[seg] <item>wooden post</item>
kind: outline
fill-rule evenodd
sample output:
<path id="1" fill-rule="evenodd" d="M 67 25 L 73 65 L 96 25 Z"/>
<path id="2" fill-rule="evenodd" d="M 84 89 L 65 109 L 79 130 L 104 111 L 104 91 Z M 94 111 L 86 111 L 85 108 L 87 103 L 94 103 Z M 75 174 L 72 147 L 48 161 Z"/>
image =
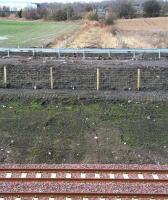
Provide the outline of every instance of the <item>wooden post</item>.
<path id="1" fill-rule="evenodd" d="M 140 80 L 141 73 L 139 67 L 137 70 L 137 89 L 139 92 L 140 88 L 140 83 L 141 85 Z"/>
<path id="2" fill-rule="evenodd" d="M 100 87 L 100 71 L 98 67 L 97 69 L 97 91 L 99 91 Z"/>
<path id="3" fill-rule="evenodd" d="M 50 67 L 50 79 L 51 89 L 53 89 L 53 69 L 54 68 Z"/>
<path id="4" fill-rule="evenodd" d="M 7 70 L 5 65 L 4 67 L 4 83 L 5 89 L 7 86 Z"/>

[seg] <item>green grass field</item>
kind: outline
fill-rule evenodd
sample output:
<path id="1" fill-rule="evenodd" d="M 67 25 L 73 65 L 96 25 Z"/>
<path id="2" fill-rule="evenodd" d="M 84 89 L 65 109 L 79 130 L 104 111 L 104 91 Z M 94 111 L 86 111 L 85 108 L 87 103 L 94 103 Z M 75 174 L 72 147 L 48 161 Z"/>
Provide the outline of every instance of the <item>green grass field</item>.
<path id="1" fill-rule="evenodd" d="M 59 37 L 65 34 L 72 32 L 80 27 L 80 23 L 66 22 L 44 22 L 34 21 L 36 22 L 30 21 L 26 21 L 22 22 L 18 21 L 6 20 L 2 19 L 4 20 L 0 20 L 0 47 L 18 47 L 18 45 L 21 47 L 30 47 L 46 45 L 54 40 L 54 39 Z M 3 39 L 6 38 L 8 39 Z"/>

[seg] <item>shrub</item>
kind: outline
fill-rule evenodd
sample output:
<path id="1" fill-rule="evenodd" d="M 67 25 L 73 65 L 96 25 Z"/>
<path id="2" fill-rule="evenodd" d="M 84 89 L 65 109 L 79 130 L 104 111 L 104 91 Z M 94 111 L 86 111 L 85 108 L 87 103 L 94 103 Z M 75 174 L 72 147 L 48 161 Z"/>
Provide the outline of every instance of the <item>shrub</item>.
<path id="1" fill-rule="evenodd" d="M 87 19 L 93 21 L 98 21 L 98 16 L 96 12 L 92 11 L 90 12 L 88 12 L 85 17 Z"/>
<path id="2" fill-rule="evenodd" d="M 118 17 L 121 18 L 134 18 L 136 16 L 136 12 L 131 3 L 131 2 L 123 0 L 122 0 L 118 2 L 116 6 L 116 12 Z"/>
<path id="3" fill-rule="evenodd" d="M 53 20 L 60 21 L 68 20 L 67 19 L 67 14 L 65 10 L 61 10 L 61 9 L 57 11 L 56 10 L 53 14 L 52 12 L 52 16 L 51 16 Z"/>
<path id="4" fill-rule="evenodd" d="M 5 6 L 4 7 L 0 7 L 0 17 L 6 17 L 10 16 L 10 8 Z"/>
<path id="5" fill-rule="evenodd" d="M 21 16 L 27 19 L 36 20 L 40 19 L 45 18 L 45 17 L 47 14 L 47 10 L 42 8 L 37 8 L 39 9 L 25 9 L 25 10 L 21 12 Z"/>
<path id="6" fill-rule="evenodd" d="M 154 0 L 149 0 L 145 2 L 144 5 L 143 9 L 144 11 L 144 15 L 147 17 L 156 17 L 160 15 L 161 7 L 160 3 L 158 1 Z"/>
<path id="7" fill-rule="evenodd" d="M 105 20 L 105 24 L 108 25 L 113 25 L 116 19 L 116 16 L 115 15 L 111 13 L 111 14 L 108 15 Z"/>

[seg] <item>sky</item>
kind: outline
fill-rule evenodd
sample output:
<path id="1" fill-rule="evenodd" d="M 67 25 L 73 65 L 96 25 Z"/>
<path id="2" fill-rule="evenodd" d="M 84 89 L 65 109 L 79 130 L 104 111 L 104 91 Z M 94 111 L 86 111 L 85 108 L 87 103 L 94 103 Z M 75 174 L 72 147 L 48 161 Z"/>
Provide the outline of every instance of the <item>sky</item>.
<path id="1" fill-rule="evenodd" d="M 31 2 L 34 3 L 32 2 L 36 3 L 49 2 L 47 3 L 52 2 L 62 2 L 66 3 L 73 2 L 100 2 L 103 0 L 0 0 L 0 3 L 11 2 L 11 3 L 15 3 L 18 2 L 16 3 L 23 2 Z"/>

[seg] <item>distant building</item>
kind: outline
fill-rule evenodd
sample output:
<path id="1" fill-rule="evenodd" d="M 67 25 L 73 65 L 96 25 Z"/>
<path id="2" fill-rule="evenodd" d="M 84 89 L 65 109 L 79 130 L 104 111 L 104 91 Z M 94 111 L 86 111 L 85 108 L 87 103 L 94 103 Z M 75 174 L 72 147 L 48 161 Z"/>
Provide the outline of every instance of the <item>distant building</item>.
<path id="1" fill-rule="evenodd" d="M 17 2 L 19 1 L 13 2 L 12 3 L 9 1 L 5 1 L 1 2 L 0 0 L 0 7 L 9 7 L 11 12 L 16 12 L 22 9 L 22 10 L 27 8 L 30 9 L 37 9 L 37 4 L 33 3 L 23 2 L 25 1 L 21 2 Z"/>
<path id="2" fill-rule="evenodd" d="M 99 19 L 105 19 L 109 12 L 108 9 L 100 8 L 94 10 L 97 14 Z"/>

